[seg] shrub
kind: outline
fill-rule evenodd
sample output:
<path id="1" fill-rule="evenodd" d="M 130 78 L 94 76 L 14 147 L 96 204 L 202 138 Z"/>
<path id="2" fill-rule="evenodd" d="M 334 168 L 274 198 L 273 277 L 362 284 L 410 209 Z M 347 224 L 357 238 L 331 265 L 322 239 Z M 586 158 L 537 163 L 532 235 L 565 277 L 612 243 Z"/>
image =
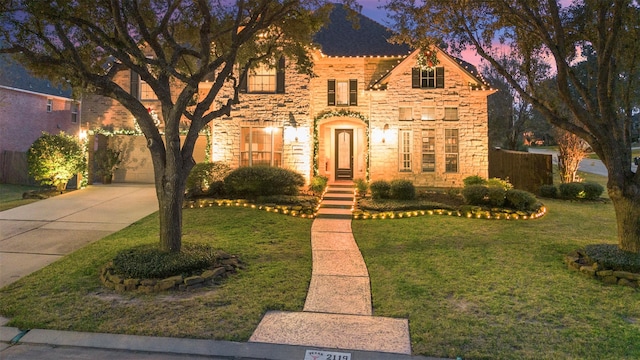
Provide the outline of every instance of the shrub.
<path id="1" fill-rule="evenodd" d="M 595 200 L 599 198 L 602 194 L 604 191 L 604 187 L 601 185 L 597 183 L 593 182 L 585 182 L 583 183 L 584 189 L 584 198 L 588 200 Z"/>
<path id="2" fill-rule="evenodd" d="M 226 163 L 218 162 L 212 162 L 210 163 L 199 163 L 195 165 L 189 174 L 186 181 L 186 192 L 188 196 L 196 196 L 205 194 L 210 195 L 222 195 L 224 190 L 223 187 L 223 181 L 225 176 L 232 170 Z"/>
<path id="3" fill-rule="evenodd" d="M 362 196 L 364 196 L 367 192 L 369 188 L 369 186 L 366 180 L 359 178 L 355 179 L 354 180 L 355 186 L 358 193 L 359 194 Z"/>
<path id="4" fill-rule="evenodd" d="M 617 245 L 611 244 L 594 244 L 585 246 L 585 253 L 592 261 L 597 262 L 599 266 L 605 269 L 609 269 L 621 271 L 626 271 L 636 273 L 640 273 L 640 254 L 631 253 L 620 250 Z"/>
<path id="5" fill-rule="evenodd" d="M 83 172 L 86 168 L 86 161 L 82 147 L 75 137 L 62 133 L 55 135 L 44 133 L 31 145 L 27 152 L 27 158 L 29 173 L 34 179 L 42 184 L 55 186 L 59 190 L 64 190 L 68 181 L 76 174 Z"/>
<path id="6" fill-rule="evenodd" d="M 486 181 L 486 185 L 489 187 L 499 187 L 505 190 L 505 191 L 513 188 L 513 185 L 508 181 L 510 180 L 505 180 L 498 178 L 491 178 Z"/>
<path id="7" fill-rule="evenodd" d="M 412 200 L 416 198 L 416 192 L 415 187 L 412 182 L 407 180 L 398 179 L 394 180 L 390 183 L 390 198 L 400 200 Z"/>
<path id="8" fill-rule="evenodd" d="M 373 182 L 370 184 L 370 189 L 372 194 L 372 198 L 375 199 L 388 199 L 390 196 L 390 192 L 391 186 L 389 182 L 382 180 L 378 180 Z"/>
<path id="9" fill-rule="evenodd" d="M 463 181 L 465 187 L 473 185 L 485 185 L 487 182 L 487 180 L 478 175 L 475 175 L 464 178 Z"/>
<path id="10" fill-rule="evenodd" d="M 463 188 L 462 193 L 466 203 L 470 205 L 484 205 L 487 203 L 486 199 L 488 195 L 489 190 L 487 186 L 482 185 L 478 184 L 468 185 Z"/>
<path id="11" fill-rule="evenodd" d="M 144 245 L 122 251 L 113 259 L 113 267 L 116 274 L 131 278 L 164 278 L 176 275 L 188 275 L 200 270 L 205 269 L 215 264 L 216 255 L 209 245 L 201 244 L 193 244 L 183 243 L 180 253 L 171 253 L 162 251 L 154 245 Z"/>
<path id="12" fill-rule="evenodd" d="M 559 185 L 559 189 L 560 197 L 566 199 L 576 199 L 580 198 L 584 196 L 584 184 L 576 182 L 572 182 L 570 183 L 564 183 Z"/>
<path id="13" fill-rule="evenodd" d="M 487 200 L 492 207 L 500 207 L 504 206 L 506 193 L 507 190 L 500 186 L 487 186 Z"/>
<path id="14" fill-rule="evenodd" d="M 323 193 L 325 190 L 327 186 L 328 182 L 328 178 L 325 176 L 316 176 L 311 179 L 311 181 L 309 186 L 309 190 L 313 193 L 318 195 Z"/>
<path id="15" fill-rule="evenodd" d="M 545 184 L 547 185 L 542 185 L 539 190 L 539 194 L 541 197 L 550 198 L 556 198 L 558 195 L 558 190 L 556 186 L 551 184 Z"/>
<path id="16" fill-rule="evenodd" d="M 232 196 L 254 199 L 259 196 L 280 195 L 297 195 L 300 189 L 305 183 L 304 177 L 300 174 L 291 170 L 282 168 L 266 166 L 254 166 L 252 167 L 241 167 L 229 173 L 224 179 L 225 191 Z"/>
<path id="17" fill-rule="evenodd" d="M 534 210 L 537 200 L 534 195 L 526 191 L 514 189 L 506 190 L 506 194 L 505 196 L 506 200 L 505 202 L 506 206 L 519 210 L 526 211 Z"/>

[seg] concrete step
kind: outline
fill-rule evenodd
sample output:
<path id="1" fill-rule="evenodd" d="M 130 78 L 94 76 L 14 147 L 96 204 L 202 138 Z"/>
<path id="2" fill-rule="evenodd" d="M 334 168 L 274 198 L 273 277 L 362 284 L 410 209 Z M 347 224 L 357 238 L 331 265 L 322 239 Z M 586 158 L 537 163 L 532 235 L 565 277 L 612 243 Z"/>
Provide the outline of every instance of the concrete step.
<path id="1" fill-rule="evenodd" d="M 408 320 L 381 317 L 304 312 L 289 312 L 273 311 L 266 314 L 251 337 L 249 341 L 255 342 L 307 346 L 326 348 L 373 351 L 403 354 L 411 354 L 411 347 L 409 335 Z"/>

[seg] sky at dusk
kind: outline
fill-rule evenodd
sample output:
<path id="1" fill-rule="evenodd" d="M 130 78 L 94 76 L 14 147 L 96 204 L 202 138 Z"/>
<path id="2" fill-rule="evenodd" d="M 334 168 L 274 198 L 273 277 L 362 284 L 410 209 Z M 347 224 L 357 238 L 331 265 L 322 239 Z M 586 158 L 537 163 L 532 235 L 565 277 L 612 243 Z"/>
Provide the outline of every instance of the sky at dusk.
<path id="1" fill-rule="evenodd" d="M 358 2 L 362 7 L 362 14 L 372 19 L 385 26 L 390 26 L 389 20 L 387 18 L 387 14 L 386 10 L 379 8 L 386 3 L 386 0 L 358 0 Z M 471 50 L 466 50 L 468 51 L 463 51 L 460 57 L 466 61 L 474 65 L 479 66 L 481 62 L 481 58 L 477 55 L 475 51 Z"/>

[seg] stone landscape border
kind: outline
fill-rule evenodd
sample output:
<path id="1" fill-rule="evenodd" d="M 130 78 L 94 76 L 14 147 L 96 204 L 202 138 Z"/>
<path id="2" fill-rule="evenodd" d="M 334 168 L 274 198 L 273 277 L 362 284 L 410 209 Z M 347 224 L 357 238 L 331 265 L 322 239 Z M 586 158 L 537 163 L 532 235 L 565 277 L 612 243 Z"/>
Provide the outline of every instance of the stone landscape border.
<path id="1" fill-rule="evenodd" d="M 606 284 L 628 286 L 634 288 L 640 288 L 640 273 L 635 273 L 623 271 L 619 271 L 603 268 L 597 263 L 591 262 L 580 249 L 565 256 L 565 262 L 570 270 L 577 271 L 587 276 L 601 281 Z"/>
<path id="2" fill-rule="evenodd" d="M 177 275 L 162 279 L 149 279 L 125 278 L 115 273 L 112 262 L 110 262 L 103 267 L 100 272 L 100 279 L 104 286 L 119 292 L 137 292 L 146 294 L 172 290 L 187 291 L 213 284 L 217 281 L 237 272 L 238 269 L 243 267 L 241 262 L 236 256 L 230 255 L 220 260 L 217 265 L 211 268 L 206 269 L 199 274 L 188 276 Z"/>

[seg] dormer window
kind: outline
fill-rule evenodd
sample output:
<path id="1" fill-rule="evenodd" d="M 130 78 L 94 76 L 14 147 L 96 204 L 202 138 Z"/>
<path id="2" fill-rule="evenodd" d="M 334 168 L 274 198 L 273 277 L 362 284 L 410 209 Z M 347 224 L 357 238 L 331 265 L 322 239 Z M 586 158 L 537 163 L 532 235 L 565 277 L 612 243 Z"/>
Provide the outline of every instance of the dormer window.
<path id="1" fill-rule="evenodd" d="M 427 89 L 444 88 L 444 67 L 436 67 L 434 68 L 428 68 L 424 69 L 418 68 L 412 68 L 412 88 L 425 88 Z"/>

